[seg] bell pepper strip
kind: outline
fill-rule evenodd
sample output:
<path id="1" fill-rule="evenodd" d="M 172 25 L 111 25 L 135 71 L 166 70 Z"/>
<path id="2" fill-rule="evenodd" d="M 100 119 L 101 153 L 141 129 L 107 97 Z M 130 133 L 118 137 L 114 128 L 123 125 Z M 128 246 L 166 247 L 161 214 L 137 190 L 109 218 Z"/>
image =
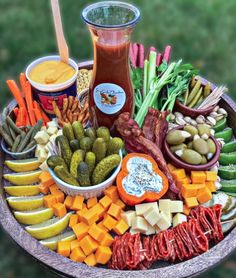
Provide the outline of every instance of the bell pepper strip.
<path id="1" fill-rule="evenodd" d="M 157 164 L 154 159 L 150 156 L 145 154 L 137 153 L 130 153 L 123 159 L 122 164 L 122 168 L 118 175 L 116 180 L 117 186 L 118 191 L 121 199 L 128 205 L 132 206 L 144 202 L 153 202 L 158 200 L 167 192 L 168 188 L 168 180 L 164 173 L 159 169 Z M 146 170 L 145 174 L 149 175 L 152 180 L 152 185 L 145 184 L 148 179 L 144 179 L 143 185 L 139 177 L 142 176 L 143 178 L 143 173 L 139 172 L 143 170 L 142 169 Z M 153 185 L 153 180 L 155 176 L 161 183 L 161 188 L 158 188 L 158 184 Z M 138 186 L 137 196 L 135 192 L 131 194 L 133 183 L 136 185 L 134 191 Z M 130 179 L 136 179 L 132 184 L 129 185 Z M 152 169 L 150 173 L 150 165 Z M 129 193 L 127 190 L 129 186 Z M 126 187 L 124 185 L 126 181 Z M 131 170 L 132 166 L 134 168 Z M 140 175 L 138 177 L 138 172 Z M 153 188 L 150 187 L 153 186 Z"/>

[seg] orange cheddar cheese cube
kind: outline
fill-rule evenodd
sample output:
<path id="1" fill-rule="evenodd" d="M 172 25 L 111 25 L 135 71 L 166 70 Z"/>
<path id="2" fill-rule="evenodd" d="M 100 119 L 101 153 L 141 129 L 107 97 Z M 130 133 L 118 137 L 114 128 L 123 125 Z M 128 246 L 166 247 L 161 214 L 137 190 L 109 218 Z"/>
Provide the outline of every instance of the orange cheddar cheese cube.
<path id="1" fill-rule="evenodd" d="M 105 195 L 109 197 L 112 201 L 114 204 L 119 198 L 119 196 L 118 191 L 116 186 L 112 185 L 113 186 L 108 187 L 104 192 Z"/>
<path id="2" fill-rule="evenodd" d="M 71 227 L 75 226 L 78 222 L 78 215 L 77 214 L 73 214 L 70 216 L 69 227 L 73 228 Z"/>
<path id="3" fill-rule="evenodd" d="M 84 213 L 88 211 L 87 207 L 85 207 L 81 210 L 79 210 L 76 212 L 78 216 L 78 220 L 81 221 L 82 221 L 82 217 Z"/>
<path id="4" fill-rule="evenodd" d="M 76 248 L 79 247 L 80 241 L 79 243 L 78 239 L 76 239 L 70 242 L 70 244 L 71 251 L 72 251 Z"/>
<path id="5" fill-rule="evenodd" d="M 211 171 L 207 171 L 205 172 L 206 176 L 206 181 L 211 182 L 212 181 L 213 182 L 217 181 L 218 176 L 217 178 L 217 172 Z"/>
<path id="6" fill-rule="evenodd" d="M 55 184 L 54 184 L 50 186 L 49 189 L 51 194 L 55 194 L 56 192 L 60 190 L 58 186 Z"/>
<path id="7" fill-rule="evenodd" d="M 58 202 L 63 203 L 65 199 L 65 196 L 63 192 L 59 190 L 54 193 L 53 194 L 55 197 L 57 201 Z"/>
<path id="8" fill-rule="evenodd" d="M 57 202 L 57 201 L 54 195 L 48 194 L 50 195 L 44 196 L 44 206 L 48 207 L 49 208 L 53 208 L 53 207 Z"/>
<path id="9" fill-rule="evenodd" d="M 86 224 L 82 222 L 81 222 L 77 224 L 72 227 L 72 229 L 74 232 L 78 240 L 80 240 L 87 235 L 89 228 L 90 227 Z"/>
<path id="10" fill-rule="evenodd" d="M 82 215 L 81 216 L 82 221 L 88 225 L 92 225 L 94 223 L 99 220 L 99 218 L 97 212 L 91 208 Z"/>
<path id="11" fill-rule="evenodd" d="M 101 222 L 97 223 L 97 227 L 98 226 L 106 232 L 110 231 L 103 225 L 103 221 L 99 221 Z"/>
<path id="12" fill-rule="evenodd" d="M 82 209 L 84 208 L 87 208 L 87 205 L 84 203 L 83 202 Z"/>
<path id="13" fill-rule="evenodd" d="M 206 175 L 204 171 L 192 171 L 191 174 L 191 179 L 193 184 L 205 183 L 206 179 Z"/>
<path id="14" fill-rule="evenodd" d="M 109 230 L 111 230 L 116 226 L 117 222 L 114 218 L 109 215 L 106 215 L 102 223 L 103 223 L 104 226 Z"/>
<path id="15" fill-rule="evenodd" d="M 96 251 L 95 255 L 96 261 L 97 263 L 105 265 L 110 259 L 112 254 L 112 252 L 110 248 L 106 246 L 99 246 Z"/>
<path id="16" fill-rule="evenodd" d="M 197 194 L 197 190 L 196 188 L 191 185 L 193 184 L 183 184 L 181 188 L 181 193 L 184 198 L 195 197 Z"/>
<path id="17" fill-rule="evenodd" d="M 99 218 L 103 217 L 104 214 L 106 210 L 105 209 L 100 203 L 97 203 L 96 205 L 91 208 L 91 210 L 96 212 Z"/>
<path id="18" fill-rule="evenodd" d="M 76 262 L 80 262 L 82 263 L 86 257 L 84 253 L 80 247 L 76 247 L 78 248 L 74 248 L 71 253 L 70 255 L 70 259 Z"/>
<path id="19" fill-rule="evenodd" d="M 108 214 L 112 216 L 117 219 L 118 219 L 121 213 L 121 207 L 113 203 L 112 203 L 108 211 Z"/>
<path id="20" fill-rule="evenodd" d="M 106 211 L 112 203 L 112 199 L 106 195 L 104 197 L 99 200 L 99 202 L 105 209 Z"/>
<path id="21" fill-rule="evenodd" d="M 205 187 L 203 191 L 202 189 L 197 195 L 197 199 L 200 204 L 205 203 L 212 199 L 212 194 L 208 187 Z"/>
<path id="22" fill-rule="evenodd" d="M 68 195 L 65 199 L 64 203 L 67 209 L 71 209 L 73 202 L 73 197 Z"/>
<path id="23" fill-rule="evenodd" d="M 122 219 L 120 220 L 119 220 L 115 227 L 114 226 L 113 230 L 117 235 L 122 235 L 129 229 L 129 225 Z"/>
<path id="24" fill-rule="evenodd" d="M 105 234 L 102 240 L 99 242 L 101 246 L 109 246 L 107 247 L 111 246 L 114 240 L 114 239 L 109 233 L 105 233 Z"/>
<path id="25" fill-rule="evenodd" d="M 185 205 L 183 207 L 183 212 L 185 215 L 189 215 L 191 210 L 191 208 L 190 208 Z"/>
<path id="26" fill-rule="evenodd" d="M 212 192 L 216 192 L 216 189 L 215 182 L 211 181 L 208 182 L 208 181 L 205 183 L 207 188 Z"/>
<path id="27" fill-rule="evenodd" d="M 97 199 L 98 198 L 94 197 L 87 200 L 87 207 L 88 209 L 96 205 L 97 203 Z"/>
<path id="28" fill-rule="evenodd" d="M 88 234 L 94 239 L 98 241 L 101 241 L 104 236 L 106 232 L 100 227 L 94 223 L 93 226 L 92 224 L 88 231 Z"/>
<path id="29" fill-rule="evenodd" d="M 59 241 L 57 247 L 57 253 L 65 257 L 69 257 L 70 255 L 70 250 L 71 252 L 70 245 L 70 241 Z"/>
<path id="30" fill-rule="evenodd" d="M 53 205 L 53 209 L 54 215 L 61 218 L 62 217 L 66 215 L 67 211 L 65 205 L 62 203 L 55 203 L 57 204 Z"/>
<path id="31" fill-rule="evenodd" d="M 173 171 L 171 172 L 173 173 L 171 173 L 175 180 L 177 180 L 184 179 L 186 176 L 185 170 L 183 169 L 177 169 Z"/>
<path id="32" fill-rule="evenodd" d="M 91 254 L 84 259 L 84 263 L 85 263 L 89 266 L 95 266 L 97 264 L 96 259 L 94 254 L 93 253 Z"/>
<path id="33" fill-rule="evenodd" d="M 74 199 L 71 209 L 74 210 L 81 210 L 83 207 L 84 197 L 79 195 L 76 195 L 74 198 Z"/>
<path id="34" fill-rule="evenodd" d="M 124 209 L 126 205 L 125 204 L 122 200 L 118 199 L 115 203 L 117 205 L 121 207 L 121 209 Z"/>
<path id="35" fill-rule="evenodd" d="M 190 208 L 192 208 L 198 206 L 198 201 L 196 197 L 188 197 L 190 198 L 185 198 L 185 202 L 187 207 Z"/>
<path id="36" fill-rule="evenodd" d="M 39 186 L 39 190 L 41 194 L 42 192 L 42 194 L 47 195 L 49 192 L 49 187 L 44 185 L 44 184 L 41 183 Z"/>
<path id="37" fill-rule="evenodd" d="M 49 187 L 54 184 L 55 184 L 55 183 L 49 172 L 43 171 L 42 172 L 39 177 L 40 182 L 46 186 Z"/>
<path id="38" fill-rule="evenodd" d="M 85 236 L 80 242 L 80 246 L 85 254 L 87 256 L 94 252 L 98 248 L 98 244 L 96 240 L 95 240 L 89 235 Z"/>

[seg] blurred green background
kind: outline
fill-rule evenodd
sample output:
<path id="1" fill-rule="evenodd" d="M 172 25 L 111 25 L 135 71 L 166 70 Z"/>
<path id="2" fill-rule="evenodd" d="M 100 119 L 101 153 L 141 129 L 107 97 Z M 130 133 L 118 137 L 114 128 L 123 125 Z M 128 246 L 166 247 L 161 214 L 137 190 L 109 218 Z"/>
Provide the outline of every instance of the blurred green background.
<path id="1" fill-rule="evenodd" d="M 236 67 L 236 40 L 235 36 L 236 24 L 235 16 L 236 12 L 236 0 L 230 0 L 225 1 L 219 0 L 145 0 L 133 0 L 132 2 L 141 8 L 142 19 L 136 28 L 133 38 L 134 41 L 144 42 L 147 47 L 154 45 L 161 51 L 166 44 L 171 44 L 173 48 L 173 59 L 182 58 L 185 62 L 190 62 L 200 69 L 202 75 L 217 84 L 223 83 L 228 85 L 231 96 L 236 98 L 236 81 L 235 77 Z M 4 83 L 7 78 L 13 78 L 17 80 L 20 72 L 24 70 L 27 64 L 34 59 L 51 53 L 55 53 L 57 49 L 52 22 L 49 0 L 0 0 L 0 110 L 12 98 Z M 85 60 L 92 57 L 92 49 L 89 35 L 80 17 L 81 9 L 92 1 L 79 0 L 60 0 L 64 29 L 70 51 L 71 56 L 78 61 Z M 56 277 L 45 270 L 24 253 L 0 229 L 0 278 L 21 278 Z M 225 262 L 201 277 L 236 277 L 236 253 Z"/>

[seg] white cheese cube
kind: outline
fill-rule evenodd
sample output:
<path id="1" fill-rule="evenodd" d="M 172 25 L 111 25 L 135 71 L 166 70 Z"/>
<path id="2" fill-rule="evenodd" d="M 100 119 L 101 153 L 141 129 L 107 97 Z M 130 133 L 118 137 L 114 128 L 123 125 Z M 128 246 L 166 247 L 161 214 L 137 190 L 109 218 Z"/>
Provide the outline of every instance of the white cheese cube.
<path id="1" fill-rule="evenodd" d="M 48 167 L 46 159 L 39 167 L 42 171 L 48 171 Z"/>
<path id="2" fill-rule="evenodd" d="M 39 155 L 40 150 L 44 149 L 46 147 L 43 145 L 38 144 L 36 148 L 35 155 L 37 158 Z"/>
<path id="3" fill-rule="evenodd" d="M 47 133 L 50 135 L 57 134 L 58 130 L 58 128 L 56 127 L 51 126 L 47 129 Z"/>
<path id="4" fill-rule="evenodd" d="M 171 224 L 172 222 L 172 213 L 168 212 L 163 212 L 167 217 L 169 220 Z"/>
<path id="5" fill-rule="evenodd" d="M 130 228 L 129 232 L 131 235 L 139 233 L 139 231 L 135 229 L 131 228 Z"/>
<path id="6" fill-rule="evenodd" d="M 146 232 L 148 229 L 148 224 L 146 220 L 142 217 L 141 216 L 136 216 L 133 220 L 132 222 L 132 226 L 131 227 L 136 230 L 142 233 Z"/>
<path id="7" fill-rule="evenodd" d="M 40 130 L 43 131 L 47 131 L 47 130 L 46 126 L 42 126 Z"/>
<path id="8" fill-rule="evenodd" d="M 45 145 L 45 149 L 47 153 L 50 151 L 51 146 L 51 142 L 50 141 Z"/>
<path id="9" fill-rule="evenodd" d="M 144 217 L 151 226 L 153 226 L 157 223 L 160 218 L 160 214 L 158 209 L 156 208 L 150 207 L 146 212 L 145 210 Z"/>
<path id="10" fill-rule="evenodd" d="M 136 218 L 136 214 L 135 211 L 129 210 L 131 211 L 127 211 L 121 214 L 122 219 L 127 223 L 130 228 L 132 225 L 133 218 L 134 219 Z"/>
<path id="11" fill-rule="evenodd" d="M 49 122 L 48 121 L 47 125 L 48 129 L 50 127 L 58 127 L 58 125 L 56 121 L 53 120 Z"/>
<path id="12" fill-rule="evenodd" d="M 163 212 L 166 212 L 166 214 L 170 213 L 170 206 L 171 200 L 169 199 L 160 199 L 159 202 L 159 210 Z"/>
<path id="13" fill-rule="evenodd" d="M 156 228 L 148 224 L 148 230 L 145 232 L 143 233 L 146 235 L 152 235 L 156 233 L 155 229 Z"/>
<path id="14" fill-rule="evenodd" d="M 35 136 L 34 138 L 38 144 L 40 144 L 44 145 L 48 142 L 50 137 L 47 132 L 43 130 L 44 131 L 39 131 Z"/>
<path id="15" fill-rule="evenodd" d="M 63 135 L 63 133 L 62 129 L 59 129 L 57 133 L 57 136 Z"/>
<path id="16" fill-rule="evenodd" d="M 159 220 L 156 225 L 157 225 L 159 229 L 163 231 L 167 229 L 171 226 L 171 223 L 166 215 L 162 210 L 160 213 L 161 218 Z"/>
<path id="17" fill-rule="evenodd" d="M 142 216 L 149 208 L 153 207 L 153 208 L 158 210 L 158 206 L 157 202 L 152 202 L 150 203 L 146 203 L 135 205 L 135 209 L 137 217 L 138 216 Z"/>
<path id="18" fill-rule="evenodd" d="M 48 155 L 48 154 L 45 149 L 43 149 L 39 151 L 39 155 L 38 158 L 39 162 L 43 162 L 47 159 Z"/>
<path id="19" fill-rule="evenodd" d="M 187 221 L 187 216 L 183 214 L 179 213 L 177 213 L 173 218 L 173 227 L 174 227 L 182 223 Z"/>
<path id="20" fill-rule="evenodd" d="M 179 213 L 183 212 L 183 202 L 180 200 L 174 200 L 170 202 L 170 212 L 173 213 Z"/>

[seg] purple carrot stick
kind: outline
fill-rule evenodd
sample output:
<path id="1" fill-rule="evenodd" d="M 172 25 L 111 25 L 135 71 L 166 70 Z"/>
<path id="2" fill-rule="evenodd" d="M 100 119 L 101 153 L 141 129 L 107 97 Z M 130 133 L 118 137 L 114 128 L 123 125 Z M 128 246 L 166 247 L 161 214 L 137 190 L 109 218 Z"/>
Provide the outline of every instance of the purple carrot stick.
<path id="1" fill-rule="evenodd" d="M 135 67 L 138 67 L 138 56 L 139 48 L 137 43 L 133 43 L 132 46 L 133 44 L 133 51 L 134 55 Z"/>
<path id="2" fill-rule="evenodd" d="M 129 51 L 129 55 L 131 63 L 131 65 L 134 69 L 136 66 L 134 54 L 132 43 L 130 45 Z"/>
<path id="3" fill-rule="evenodd" d="M 163 58 L 161 53 L 158 53 L 157 56 L 157 63 L 156 61 L 157 67 L 161 65 L 160 64 L 162 63 L 162 60 Z"/>
<path id="4" fill-rule="evenodd" d="M 144 68 L 145 53 L 145 49 L 143 44 L 139 44 L 139 66 L 140 68 Z"/>
<path id="5" fill-rule="evenodd" d="M 169 63 L 171 54 L 171 46 L 169 45 L 167 45 L 164 51 L 163 57 L 163 61 L 164 60 L 168 63 Z"/>

